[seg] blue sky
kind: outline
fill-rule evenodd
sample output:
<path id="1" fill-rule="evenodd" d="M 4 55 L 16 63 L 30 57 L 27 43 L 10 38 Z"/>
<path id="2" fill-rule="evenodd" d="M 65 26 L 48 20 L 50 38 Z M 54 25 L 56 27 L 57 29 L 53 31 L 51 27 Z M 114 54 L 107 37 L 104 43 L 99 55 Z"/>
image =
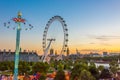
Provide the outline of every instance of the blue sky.
<path id="1" fill-rule="evenodd" d="M 22 12 L 24 18 L 35 27 L 30 31 L 24 31 L 24 29 L 21 33 L 21 45 L 22 49 L 37 50 L 40 54 L 42 50 L 42 37 L 44 29 L 45 26 L 47 22 L 52 16 L 59 15 L 63 17 L 66 22 L 68 26 L 69 32 L 69 47 L 72 53 L 75 52 L 76 48 L 77 48 L 82 51 L 82 50 L 86 51 L 97 50 L 116 50 L 116 51 L 120 50 L 119 45 L 120 47 L 120 1 L 118 0 L 1 0 L 0 3 L 0 30 L 0 34 L 1 38 L 0 43 L 0 49 L 10 49 L 14 50 L 15 49 L 15 45 L 16 31 L 11 29 L 7 29 L 3 27 L 3 23 L 10 20 L 12 18 L 17 16 L 17 12 L 20 11 Z M 60 22 L 56 22 L 52 25 L 55 26 L 62 26 L 58 23 Z M 61 31 L 60 30 L 59 36 L 63 36 Z M 58 31 L 56 29 L 56 34 L 59 30 L 59 27 L 57 27 Z M 58 40 L 58 42 L 60 41 L 62 40 Z M 49 32 L 52 34 L 54 33 Z"/>

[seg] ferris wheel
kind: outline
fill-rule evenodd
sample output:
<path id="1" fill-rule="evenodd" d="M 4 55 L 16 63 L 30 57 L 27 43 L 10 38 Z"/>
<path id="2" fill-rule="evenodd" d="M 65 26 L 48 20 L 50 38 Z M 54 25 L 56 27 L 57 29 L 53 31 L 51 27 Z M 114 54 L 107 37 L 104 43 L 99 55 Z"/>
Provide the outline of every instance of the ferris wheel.
<path id="1" fill-rule="evenodd" d="M 54 21 L 59 21 L 61 23 L 62 29 L 64 34 L 63 35 L 64 37 L 62 47 L 60 51 L 60 55 L 64 54 L 66 52 L 68 45 L 68 31 L 67 24 L 66 24 L 64 19 L 60 16 L 55 16 L 51 18 L 50 18 L 48 22 L 45 27 L 43 34 L 43 39 L 42 46 L 43 44 L 42 48 L 43 47 L 44 56 L 47 56 L 47 54 L 45 54 L 47 47 L 47 39 L 48 41 L 47 36 L 49 29 L 49 28 Z M 52 38 L 52 40 L 53 40 L 53 39 Z"/>

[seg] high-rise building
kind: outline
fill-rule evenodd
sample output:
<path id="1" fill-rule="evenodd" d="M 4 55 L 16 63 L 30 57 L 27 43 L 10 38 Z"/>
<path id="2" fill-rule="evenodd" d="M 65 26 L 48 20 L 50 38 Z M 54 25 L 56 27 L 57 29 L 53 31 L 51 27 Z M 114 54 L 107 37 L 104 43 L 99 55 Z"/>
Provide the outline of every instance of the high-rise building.
<path id="1" fill-rule="evenodd" d="M 55 52 L 55 57 L 57 54 L 57 49 Z"/>
<path id="2" fill-rule="evenodd" d="M 53 55 L 54 53 L 54 49 L 51 48 L 50 51 L 50 55 Z"/>
<path id="3" fill-rule="evenodd" d="M 68 57 L 70 52 L 69 49 L 69 48 L 67 48 L 67 53 L 66 51 L 67 55 Z"/>

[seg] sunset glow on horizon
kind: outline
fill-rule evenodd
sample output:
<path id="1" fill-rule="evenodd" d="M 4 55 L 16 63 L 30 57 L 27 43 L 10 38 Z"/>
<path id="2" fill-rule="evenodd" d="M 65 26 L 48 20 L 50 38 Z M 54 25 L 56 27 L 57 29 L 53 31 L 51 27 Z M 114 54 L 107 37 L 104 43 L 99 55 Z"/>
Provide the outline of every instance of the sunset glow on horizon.
<path id="1" fill-rule="evenodd" d="M 82 53 L 82 54 L 86 54 L 92 52 L 96 52 L 101 53 L 105 51 L 110 52 L 116 52 L 120 53 L 120 0 L 35 0 L 1 0 L 0 3 L 0 11 L 1 9 L 0 18 L 0 50 L 6 49 L 8 51 L 10 48 L 13 52 L 15 50 L 16 38 L 16 30 L 14 30 L 10 28 L 8 29 L 3 26 L 4 22 L 8 21 L 14 17 L 16 18 L 18 10 L 22 12 L 23 19 L 24 18 L 35 27 L 32 30 L 28 31 L 22 30 L 21 33 L 21 39 L 20 43 L 22 50 L 37 51 L 38 54 L 43 54 L 42 44 L 43 32 L 48 20 L 52 17 L 56 15 L 62 16 L 66 22 L 68 30 L 69 37 L 68 46 L 71 54 L 72 53 L 76 53 L 76 49 Z M 52 37 L 57 39 L 55 43 L 54 41 L 51 47 L 52 48 L 59 53 L 63 43 L 63 31 L 60 23 L 56 21 L 50 26 L 50 28 L 48 31 L 48 38 Z M 10 25 L 13 26 L 15 25 Z M 24 27 L 26 26 L 21 26 Z"/>

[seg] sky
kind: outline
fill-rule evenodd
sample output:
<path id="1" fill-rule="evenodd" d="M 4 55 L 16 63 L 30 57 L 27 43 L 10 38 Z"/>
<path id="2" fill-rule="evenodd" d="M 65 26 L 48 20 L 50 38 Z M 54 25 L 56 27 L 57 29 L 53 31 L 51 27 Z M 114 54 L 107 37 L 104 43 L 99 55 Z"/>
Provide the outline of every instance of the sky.
<path id="1" fill-rule="evenodd" d="M 66 22 L 68 30 L 69 38 L 69 40 L 68 45 L 71 53 L 76 53 L 76 49 L 78 49 L 81 53 L 96 52 L 101 52 L 105 51 L 112 52 L 120 52 L 120 0 L 0 0 L 0 48 L 1 50 L 5 49 L 7 50 L 11 49 L 13 51 L 15 50 L 16 38 L 16 30 L 13 30 L 14 25 L 11 25 L 9 29 L 8 30 L 5 26 L 4 28 L 4 22 L 9 22 L 12 18 L 17 16 L 18 11 L 22 11 L 22 17 L 26 19 L 28 23 L 32 24 L 35 27 L 31 30 L 27 31 L 24 30 L 24 26 L 22 26 L 21 35 L 20 47 L 21 47 L 23 51 L 24 49 L 37 51 L 37 53 L 41 54 L 43 53 L 42 44 L 43 32 L 48 20 L 52 17 L 56 15 L 58 15 L 62 17 Z M 62 27 L 59 21 L 54 21 L 51 25 L 48 31 L 47 38 L 52 37 L 57 38 L 55 42 L 52 43 L 51 48 L 56 48 L 55 50 L 59 49 L 58 51 L 62 48 L 63 42 L 63 32 Z"/>

